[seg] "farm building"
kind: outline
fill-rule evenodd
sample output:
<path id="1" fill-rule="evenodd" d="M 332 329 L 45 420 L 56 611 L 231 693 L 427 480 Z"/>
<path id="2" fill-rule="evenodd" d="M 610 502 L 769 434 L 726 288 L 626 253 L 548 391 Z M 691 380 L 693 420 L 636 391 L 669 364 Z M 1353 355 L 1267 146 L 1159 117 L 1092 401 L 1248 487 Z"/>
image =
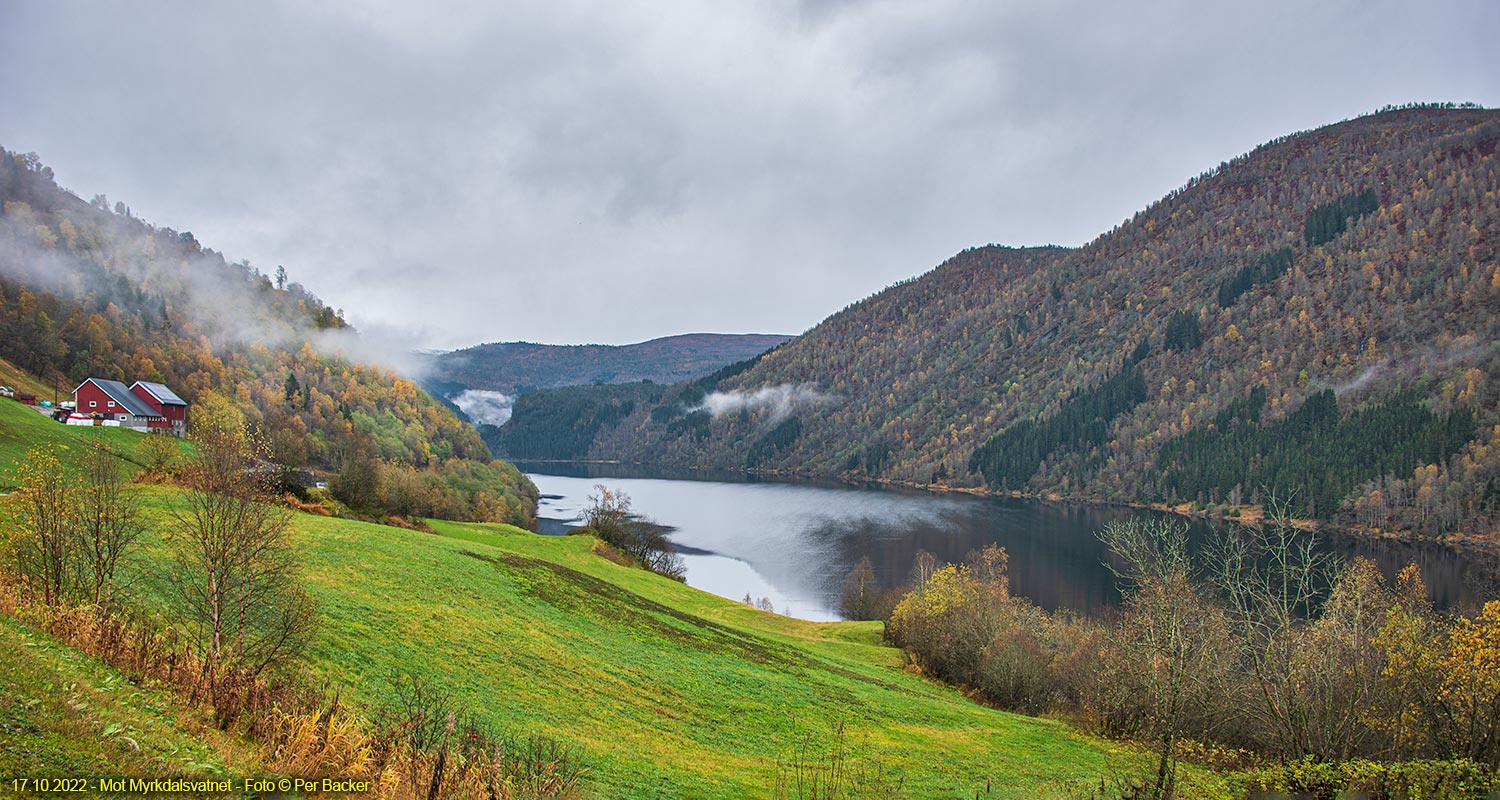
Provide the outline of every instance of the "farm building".
<path id="1" fill-rule="evenodd" d="M 173 435 L 180 437 L 184 435 L 186 412 L 188 404 L 167 386 L 159 383 L 138 381 L 130 387 L 130 391 L 142 400 L 162 417 L 161 423 L 151 422 L 150 427 L 164 429 Z"/>
<path id="2" fill-rule="evenodd" d="M 187 404 L 168 388 L 159 384 L 137 383 L 137 387 L 160 387 L 154 391 L 150 388 L 143 388 L 141 392 L 136 392 L 121 382 L 90 377 L 73 391 L 77 414 L 101 418 L 105 421 L 140 431 L 155 430 L 181 436 Z"/>

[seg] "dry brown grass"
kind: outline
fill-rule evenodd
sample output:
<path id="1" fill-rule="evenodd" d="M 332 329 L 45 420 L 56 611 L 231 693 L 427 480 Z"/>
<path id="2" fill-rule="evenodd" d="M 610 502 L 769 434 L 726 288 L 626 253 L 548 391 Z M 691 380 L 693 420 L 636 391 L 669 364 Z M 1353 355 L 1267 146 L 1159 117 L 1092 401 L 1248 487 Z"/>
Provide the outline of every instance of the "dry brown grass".
<path id="1" fill-rule="evenodd" d="M 262 767 L 271 772 L 300 778 L 368 781 L 373 788 L 363 796 L 392 800 L 514 800 L 578 798 L 583 771 L 568 753 L 549 742 L 529 742 L 454 730 L 452 722 L 440 748 L 416 749 L 398 736 L 376 731 L 367 720 L 343 703 L 341 691 L 303 680 L 256 678 L 223 666 L 213 680 L 206 680 L 203 662 L 176 633 L 124 615 L 107 616 L 90 607 L 57 608 L 25 603 L 16 585 L 0 574 L 0 611 L 45 631 L 71 647 L 105 661 L 137 685 L 149 683 L 168 688 L 201 716 L 187 716 L 178 722 L 183 729 L 201 735 L 222 731 L 247 739 L 259 748 Z"/>

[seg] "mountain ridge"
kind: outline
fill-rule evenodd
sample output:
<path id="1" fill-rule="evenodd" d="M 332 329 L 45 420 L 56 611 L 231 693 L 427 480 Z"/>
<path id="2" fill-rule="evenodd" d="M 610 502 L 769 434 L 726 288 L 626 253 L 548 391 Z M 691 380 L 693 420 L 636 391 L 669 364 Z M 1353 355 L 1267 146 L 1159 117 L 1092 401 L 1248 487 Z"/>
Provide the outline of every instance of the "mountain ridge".
<path id="1" fill-rule="evenodd" d="M 667 384 L 701 376 L 727 364 L 764 352 L 794 337 L 786 335 L 761 334 L 684 333 L 623 345 L 582 344 L 570 345 L 541 344 L 523 341 L 485 343 L 433 356 L 430 381 L 436 385 L 518 394 L 543 389 L 600 383 L 631 383 L 645 381 Z"/>
<path id="2" fill-rule="evenodd" d="M 1166 443 L 1194 430 L 1219 430 L 1218 415 L 1263 384 L 1265 407 L 1224 424 L 1279 425 L 1319 391 L 1333 388 L 1343 411 L 1359 409 L 1405 388 L 1420 396 L 1422 412 L 1439 418 L 1460 406 L 1474 413 L 1475 438 L 1431 461 L 1390 467 L 1340 498 L 1338 509 L 1310 509 L 1319 518 L 1411 531 L 1494 530 L 1500 513 L 1500 351 L 1500 270 L 1497 266 L 1500 112 L 1474 108 L 1414 107 L 1387 111 L 1282 137 L 1208 170 L 1080 248 L 969 247 L 930 271 L 849 306 L 714 389 L 747 394 L 774 386 L 810 386 L 837 399 L 798 412 L 794 437 L 769 412 L 718 416 L 691 426 L 671 423 L 703 409 L 674 395 L 599 432 L 587 456 L 695 468 L 744 469 L 753 450 L 759 470 L 1116 501 L 1252 505 L 1287 487 L 1238 484 L 1185 490 L 1159 460 Z M 1052 424 L 1083 393 L 1123 370 L 1143 340 L 1148 344 L 1140 365 L 1146 395 L 1084 433 L 1068 432 L 1041 454 L 1036 474 L 1018 483 L 991 484 L 972 460 L 983 444 L 1023 423 Z M 1289 247 L 1293 258 L 1283 273 L 1270 266 Z M 1359 198 L 1373 189 L 1378 204 L 1371 210 Z"/>

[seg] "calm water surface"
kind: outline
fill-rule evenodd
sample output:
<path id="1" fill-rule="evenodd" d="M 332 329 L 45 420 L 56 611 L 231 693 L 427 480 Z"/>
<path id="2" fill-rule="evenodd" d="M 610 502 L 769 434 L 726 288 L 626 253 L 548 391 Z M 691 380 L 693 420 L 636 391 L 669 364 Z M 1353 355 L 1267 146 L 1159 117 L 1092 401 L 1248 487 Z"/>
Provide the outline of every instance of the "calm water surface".
<path id="1" fill-rule="evenodd" d="M 1012 590 L 1046 608 L 1096 612 L 1118 603 L 1119 594 L 1095 532 L 1109 521 L 1143 513 L 1135 510 L 805 483 L 662 478 L 658 472 L 626 467 L 522 463 L 544 496 L 539 510 L 543 532 L 559 533 L 576 523 L 597 483 L 628 494 L 636 512 L 672 527 L 671 538 L 685 559 L 689 585 L 733 599 L 769 598 L 778 612 L 809 620 L 834 620 L 842 581 L 856 563 L 869 556 L 882 586 L 892 589 L 908 579 L 919 550 L 931 551 L 941 562 L 960 561 L 971 551 L 996 542 L 1008 551 Z M 1390 575 L 1413 561 L 1421 567 L 1439 607 L 1462 607 L 1492 594 L 1495 570 L 1487 563 L 1442 548 L 1341 539 L 1325 542 L 1326 547 L 1345 556 L 1371 557 Z M 1192 538 L 1199 545 L 1215 533 L 1209 523 L 1192 521 Z"/>

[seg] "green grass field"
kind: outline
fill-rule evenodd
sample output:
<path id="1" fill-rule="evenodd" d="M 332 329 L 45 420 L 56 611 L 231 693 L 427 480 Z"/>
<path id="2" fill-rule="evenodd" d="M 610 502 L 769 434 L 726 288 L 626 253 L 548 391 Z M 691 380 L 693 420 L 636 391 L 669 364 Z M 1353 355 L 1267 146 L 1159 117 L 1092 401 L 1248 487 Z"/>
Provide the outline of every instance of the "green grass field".
<path id="1" fill-rule="evenodd" d="M 0 493 L 15 488 L 16 465 L 25 458 L 29 449 L 42 444 L 53 444 L 59 459 L 66 465 L 76 464 L 85 453 L 91 437 L 102 437 L 131 468 L 138 469 L 142 466 L 136 456 L 136 449 L 151 435 L 115 427 L 66 426 L 10 399 L 0 398 Z M 184 451 L 188 445 L 184 442 L 173 440 Z"/>
<path id="2" fill-rule="evenodd" d="M 906 670 L 902 653 L 881 643 L 878 623 L 810 623 L 766 613 L 596 555 L 592 538 L 543 537 L 508 526 L 431 522 L 435 534 L 298 513 L 294 519 L 295 539 L 324 622 L 306 666 L 335 678 L 365 704 L 379 703 L 392 671 L 420 672 L 502 729 L 549 734 L 574 747 L 588 766 L 591 795 L 603 798 L 771 798 L 779 773 L 801 737 L 828 744 L 834 725 L 845 727 L 851 767 L 880 772 L 912 798 L 1050 797 L 1140 764 L 1141 755 L 1128 746 L 1088 737 L 1062 723 L 992 711 Z M 37 417 L 38 427 L 0 410 L 0 482 L 11 479 L 10 455 L 39 438 L 78 448 L 93 430 L 61 426 Z M 147 486 L 148 517 L 156 530 L 147 562 L 162 556 L 175 490 Z M 43 693 L 41 669 L 3 661 L 0 670 L 13 692 Z M 1196 795 L 1224 793 L 1215 777 L 1195 771 L 1187 779 Z M 95 758 L 85 741 L 61 759 Z M 11 621 L 0 632 L 11 638 L 32 635 Z M 161 602 L 147 583 L 143 603 Z"/>

